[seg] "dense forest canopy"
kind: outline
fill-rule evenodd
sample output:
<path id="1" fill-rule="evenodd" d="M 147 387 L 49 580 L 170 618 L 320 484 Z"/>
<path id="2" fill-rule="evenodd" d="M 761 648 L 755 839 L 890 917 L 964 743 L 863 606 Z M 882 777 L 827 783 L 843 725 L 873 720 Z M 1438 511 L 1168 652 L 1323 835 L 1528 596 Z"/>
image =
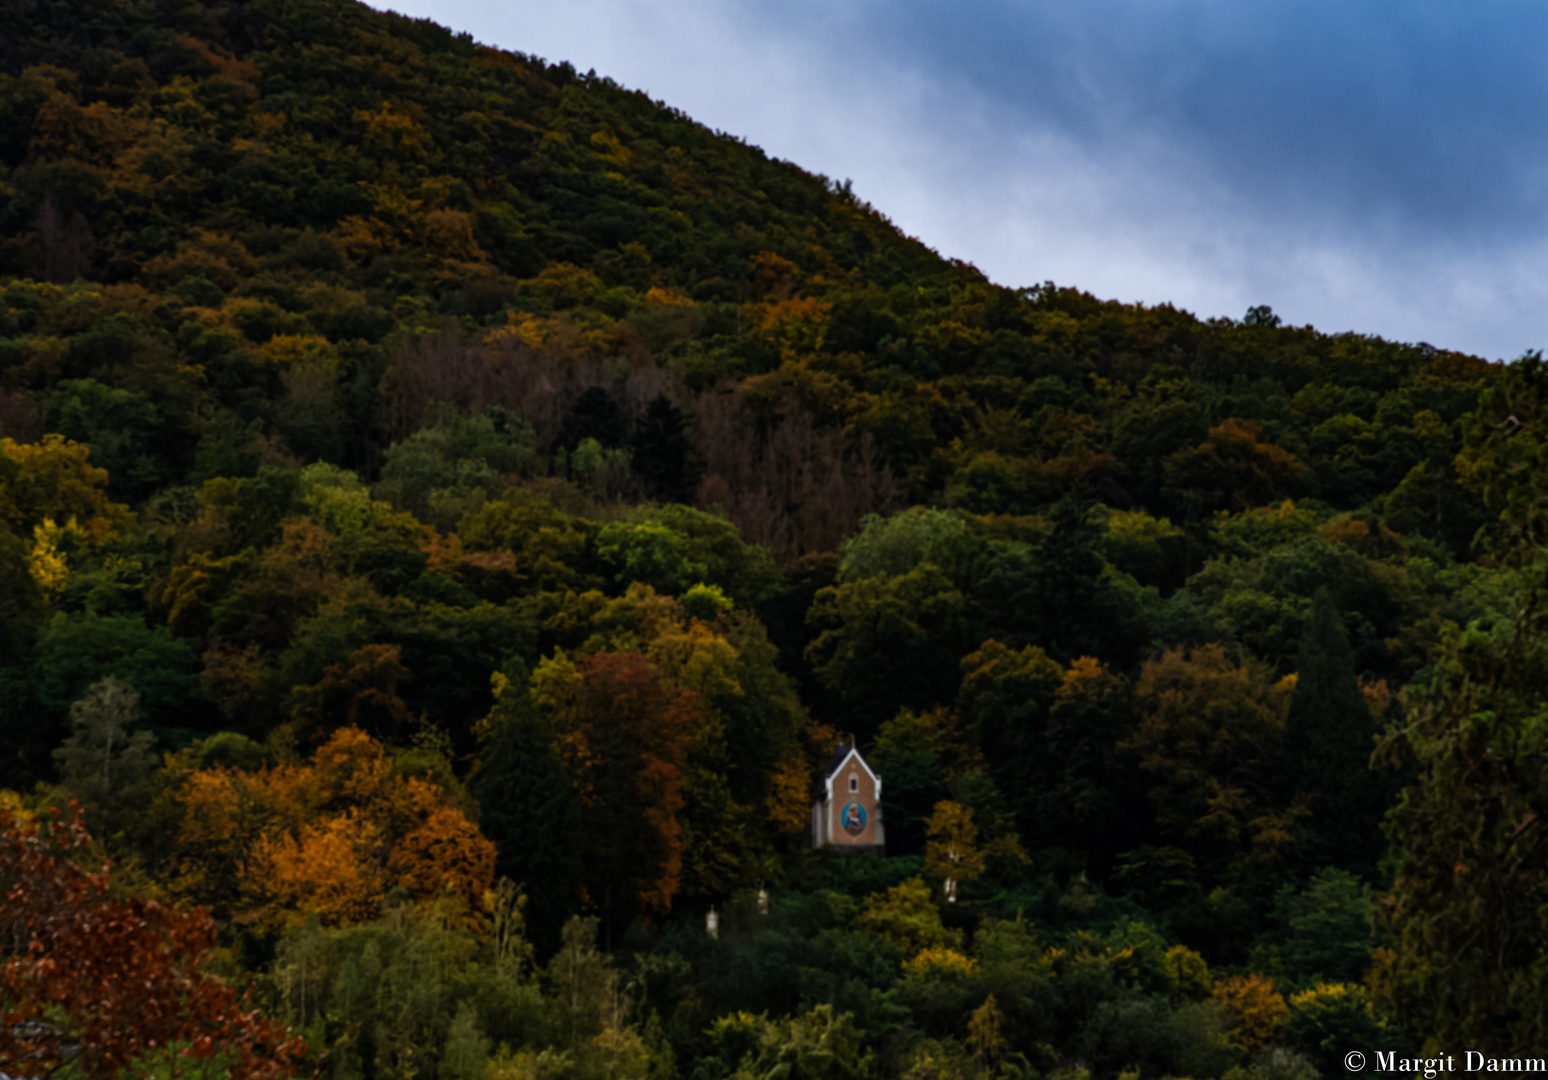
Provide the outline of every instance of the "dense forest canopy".
<path id="1" fill-rule="evenodd" d="M 343 0 L 11 3 L 0 54 L 0 878 L 52 883 L 6 900 L 0 1068 L 90 1045 L 82 1076 L 146 1075 L 183 1051 L 238 1074 L 388 1077 L 1174 1077 L 1303 1080 L 1340 1071 L 1345 1050 L 1522 1049 L 1544 1034 L 1543 787 L 1539 406 L 1548 378 L 1535 355 L 1506 366 L 1421 345 L 1286 326 L 1265 306 L 1236 321 L 1104 300 L 1055 284 L 1008 289 L 904 236 L 852 192 L 601 78 Z M 838 741 L 855 740 L 883 778 L 888 857 L 847 859 L 807 849 L 811 786 Z M 36 964 L 82 951 L 100 923 L 128 935 L 64 993 Z M 110 992 L 128 955 L 154 957 L 162 1022 Z M 220 1028 L 242 990 L 272 1019 Z M 71 868 L 107 856 L 111 877 Z"/>

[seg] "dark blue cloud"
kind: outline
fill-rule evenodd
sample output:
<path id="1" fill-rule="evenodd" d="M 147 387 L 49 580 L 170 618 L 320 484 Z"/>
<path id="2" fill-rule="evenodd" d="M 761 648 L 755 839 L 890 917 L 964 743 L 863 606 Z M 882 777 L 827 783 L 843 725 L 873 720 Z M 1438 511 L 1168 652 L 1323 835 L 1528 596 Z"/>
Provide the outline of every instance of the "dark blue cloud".
<path id="1" fill-rule="evenodd" d="M 1315 205 L 1402 228 L 1432 228 L 1474 237 L 1541 229 L 1548 198 L 1548 62 L 1548 6 L 1522 3 L 1365 2 L 1361 0 L 1278 0 L 1269 3 L 1170 0 L 963 0 L 954 4 L 866 2 L 841 7 L 805 5 L 813 30 L 843 43 L 854 63 L 880 62 L 920 72 L 965 95 L 989 104 L 1007 130 L 1052 127 L 1079 144 L 1110 147 L 1125 140 L 1150 140 L 1187 154 L 1203 169 L 1254 201 L 1296 209 Z M 789 25 L 790 6 L 763 7 L 763 17 Z"/>

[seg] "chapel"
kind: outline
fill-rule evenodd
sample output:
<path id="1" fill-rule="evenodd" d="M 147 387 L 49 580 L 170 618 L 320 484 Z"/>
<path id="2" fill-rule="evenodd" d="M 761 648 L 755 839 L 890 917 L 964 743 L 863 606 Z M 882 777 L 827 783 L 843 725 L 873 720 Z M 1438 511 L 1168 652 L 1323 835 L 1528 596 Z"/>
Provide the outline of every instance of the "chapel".
<path id="1" fill-rule="evenodd" d="M 811 816 L 811 835 L 813 848 L 831 847 L 838 852 L 883 854 L 884 850 L 884 831 L 880 801 L 883 780 L 869 766 L 853 744 L 846 747 L 841 741 L 814 788 Z"/>

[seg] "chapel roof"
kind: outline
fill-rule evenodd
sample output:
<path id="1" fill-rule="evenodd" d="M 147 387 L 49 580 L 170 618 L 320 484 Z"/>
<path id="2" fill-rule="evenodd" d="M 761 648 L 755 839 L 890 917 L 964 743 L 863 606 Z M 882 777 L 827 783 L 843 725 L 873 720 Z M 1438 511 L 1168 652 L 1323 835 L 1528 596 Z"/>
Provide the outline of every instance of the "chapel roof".
<path id="1" fill-rule="evenodd" d="M 839 741 L 822 774 L 823 780 L 833 776 L 848 756 L 851 748 L 846 746 L 842 741 Z"/>
<path id="2" fill-rule="evenodd" d="M 857 747 L 846 745 L 841 739 L 826 765 L 812 785 L 812 796 L 814 800 L 819 800 L 825 795 L 827 782 L 836 774 L 852 753 L 860 762 L 863 768 L 874 777 L 877 775 L 859 752 Z"/>

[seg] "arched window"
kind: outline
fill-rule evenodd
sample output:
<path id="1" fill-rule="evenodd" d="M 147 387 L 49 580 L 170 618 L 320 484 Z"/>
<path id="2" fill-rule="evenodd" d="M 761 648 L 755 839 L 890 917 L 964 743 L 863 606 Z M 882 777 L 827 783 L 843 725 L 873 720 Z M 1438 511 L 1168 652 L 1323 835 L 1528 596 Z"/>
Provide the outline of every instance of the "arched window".
<path id="1" fill-rule="evenodd" d="M 855 794 L 858 790 L 858 779 L 857 774 L 852 774 L 849 778 L 849 791 Z"/>

